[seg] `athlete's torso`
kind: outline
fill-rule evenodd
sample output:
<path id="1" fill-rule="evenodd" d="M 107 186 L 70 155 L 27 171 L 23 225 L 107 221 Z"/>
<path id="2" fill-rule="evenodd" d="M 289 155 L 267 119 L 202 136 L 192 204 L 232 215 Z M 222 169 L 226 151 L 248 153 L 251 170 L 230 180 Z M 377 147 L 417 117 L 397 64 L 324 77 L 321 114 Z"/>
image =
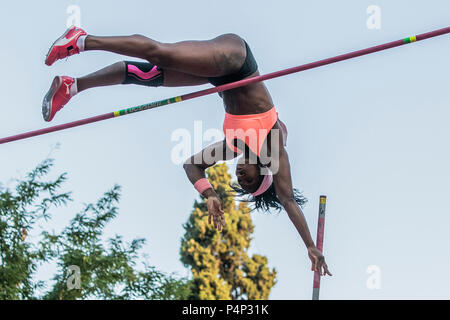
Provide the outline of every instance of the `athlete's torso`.
<path id="1" fill-rule="evenodd" d="M 240 115 L 263 113 L 269 110 L 273 107 L 273 102 L 269 93 L 264 83 L 262 82 L 256 83 L 226 91 L 221 94 L 226 112 L 231 114 Z M 256 71 L 250 77 L 258 76 L 260 72 Z"/>

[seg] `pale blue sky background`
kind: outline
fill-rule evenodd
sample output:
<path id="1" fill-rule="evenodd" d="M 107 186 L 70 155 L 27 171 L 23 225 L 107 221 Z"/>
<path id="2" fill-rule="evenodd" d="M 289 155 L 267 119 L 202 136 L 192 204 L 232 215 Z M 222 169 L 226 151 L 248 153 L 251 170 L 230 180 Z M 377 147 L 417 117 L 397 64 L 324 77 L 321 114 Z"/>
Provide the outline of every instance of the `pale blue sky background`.
<path id="1" fill-rule="evenodd" d="M 324 254 L 334 277 L 322 281 L 321 299 L 450 299 L 450 257 L 448 253 L 450 214 L 448 202 L 450 187 L 449 119 L 450 39 L 449 35 L 266 82 L 281 117 L 286 122 L 289 132 L 288 146 L 294 183 L 310 200 L 304 211 L 315 239 L 319 194 L 326 194 L 328 199 Z M 450 4 L 447 0 L 347 1 L 218 1 L 204 0 L 182 1 L 74 1 L 7 2 L 0 11 L 0 24 L 2 37 L 0 90 L 1 96 L 0 138 L 48 126 L 41 117 L 41 101 L 55 75 L 80 76 L 125 58 L 110 53 L 91 52 L 58 62 L 50 68 L 43 63 L 50 44 L 66 29 L 67 7 L 72 4 L 80 5 L 82 26 L 93 35 L 123 35 L 140 33 L 164 42 L 211 38 L 223 33 L 236 32 L 248 41 L 259 64 L 262 74 L 448 26 L 450 21 Z M 57 160 L 53 175 L 65 171 L 69 172 L 66 190 L 74 190 L 75 203 L 62 210 L 55 211 L 51 227 L 59 231 L 81 207 L 81 203 L 94 201 L 116 182 L 123 187 L 119 216 L 107 229 L 107 235 L 122 234 L 128 239 L 143 237 L 149 239 L 145 250 L 152 264 L 165 271 L 189 275 L 179 261 L 180 239 L 184 232 L 182 225 L 187 219 L 197 194 L 188 181 L 181 166 L 171 163 L 170 153 L 175 144 L 170 139 L 173 131 L 180 128 L 193 129 L 194 121 L 202 120 L 204 129 L 221 128 L 224 113 L 219 96 L 212 95 L 171 106 L 0 146 L 0 181 L 7 185 L 10 178 L 22 176 L 47 156 L 57 142 L 62 146 L 50 155 Z M 312 274 L 305 248 L 285 213 L 270 215 L 252 213 L 256 228 L 251 250 L 267 256 L 271 266 L 278 270 L 278 283 L 272 290 L 270 299 L 311 299 Z M 201 88 L 154 88 L 118 86 L 93 90 L 77 95 L 50 125 L 60 124 L 196 90 Z M 382 11 L 382 30 L 368 30 L 366 8 L 378 4 Z M 369 290 L 366 286 L 368 265 L 377 265 L 381 271 L 381 289 Z M 43 278 L 51 273 L 51 268 L 40 273 Z"/>

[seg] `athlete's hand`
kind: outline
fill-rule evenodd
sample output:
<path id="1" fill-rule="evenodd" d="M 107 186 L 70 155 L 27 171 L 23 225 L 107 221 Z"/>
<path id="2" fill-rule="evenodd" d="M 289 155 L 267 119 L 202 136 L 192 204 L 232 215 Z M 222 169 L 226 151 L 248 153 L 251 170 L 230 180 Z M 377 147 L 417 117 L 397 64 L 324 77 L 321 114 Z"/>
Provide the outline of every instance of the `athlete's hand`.
<path id="1" fill-rule="evenodd" d="M 321 252 L 314 246 L 308 248 L 308 255 L 312 263 L 312 265 L 311 270 L 319 272 L 321 276 L 323 276 L 327 275 L 331 276 L 333 275 L 329 272 L 328 267 L 325 261 L 325 259 Z"/>
<path id="2" fill-rule="evenodd" d="M 214 227 L 221 231 L 222 227 L 225 227 L 225 222 L 224 211 L 223 211 L 221 202 L 219 198 L 214 196 L 212 196 L 207 199 L 207 205 L 209 216 L 208 221 L 210 225 L 211 223 L 211 218 L 213 218 Z"/>

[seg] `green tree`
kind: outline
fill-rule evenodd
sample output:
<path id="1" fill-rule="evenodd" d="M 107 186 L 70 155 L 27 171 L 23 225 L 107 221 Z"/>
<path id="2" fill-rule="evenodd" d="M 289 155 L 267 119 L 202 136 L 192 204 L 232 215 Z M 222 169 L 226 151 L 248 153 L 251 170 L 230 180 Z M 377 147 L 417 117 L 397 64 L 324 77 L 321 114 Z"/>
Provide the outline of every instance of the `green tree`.
<path id="1" fill-rule="evenodd" d="M 235 193 L 230 187 L 231 176 L 228 172 L 227 164 L 219 164 L 207 170 L 208 177 L 215 190 L 222 199 L 226 222 L 226 227 L 220 232 L 208 223 L 208 215 L 205 198 L 200 202 L 195 202 L 193 211 L 184 227 L 186 232 L 182 240 L 180 252 L 183 264 L 191 269 L 193 275 L 190 299 L 212 300 L 241 299 L 255 300 L 260 299 L 268 299 L 271 288 L 276 284 L 276 270 L 268 267 L 268 261 L 266 257 L 256 254 L 251 257 L 247 254 L 254 228 L 250 214 L 251 210 L 246 203 L 240 202 L 237 207 L 234 198 Z"/>
<path id="2" fill-rule="evenodd" d="M 36 241 L 28 241 L 27 236 L 37 223 L 51 220 L 50 210 L 72 201 L 70 192 L 62 193 L 58 192 L 66 180 L 66 173 L 62 174 L 52 181 L 43 181 L 44 177 L 48 174 L 53 164 L 53 160 L 46 160 L 29 173 L 23 181 L 16 180 L 15 192 L 0 187 L 0 299 L 184 299 L 189 296 L 190 282 L 161 272 L 146 263 L 140 252 L 146 239 L 135 239 L 130 243 L 125 243 L 121 236 L 116 236 L 105 241 L 101 241 L 105 226 L 119 214 L 117 206 L 120 196 L 120 187 L 116 185 L 99 199 L 97 203 L 85 205 L 83 210 L 72 219 L 69 225 L 58 234 L 45 231 L 38 235 Z M 53 261 L 58 267 L 58 272 L 54 275 L 52 284 L 34 280 L 38 267 Z M 80 289 L 69 286 L 68 281 L 73 276 L 72 265 L 80 269 Z M 140 271 L 137 266 L 140 262 L 143 266 Z"/>

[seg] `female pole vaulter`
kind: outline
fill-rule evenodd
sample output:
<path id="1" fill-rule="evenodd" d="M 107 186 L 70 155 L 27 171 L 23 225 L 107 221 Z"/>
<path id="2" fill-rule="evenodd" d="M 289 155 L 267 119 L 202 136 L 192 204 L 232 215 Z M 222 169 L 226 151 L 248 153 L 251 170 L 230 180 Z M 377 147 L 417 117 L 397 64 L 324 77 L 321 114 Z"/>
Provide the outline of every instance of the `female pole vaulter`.
<path id="1" fill-rule="evenodd" d="M 286 127 L 278 118 L 278 113 L 263 81 L 219 93 L 225 108 L 225 119 L 223 125 L 225 139 L 207 147 L 198 154 L 193 156 L 185 162 L 184 166 L 187 176 L 196 189 L 206 198 L 210 224 L 212 219 L 215 227 L 220 230 L 225 224 L 224 212 L 219 197 L 206 178 L 205 170 L 219 161 L 232 159 L 242 155 L 237 162 L 236 173 L 239 186 L 233 186 L 238 195 L 249 195 L 249 201 L 254 202 L 256 209 L 268 210 L 284 208 L 306 246 L 313 270 L 323 275 L 330 275 L 324 256 L 316 247 L 313 241 L 305 218 L 301 209 L 306 200 L 292 185 L 289 159 L 285 146 L 287 135 Z M 142 59 L 145 61 L 121 61 L 81 78 L 62 76 L 55 77 L 48 92 L 44 98 L 42 108 L 44 120 L 51 121 L 57 112 L 61 110 L 74 95 L 89 88 L 122 84 L 134 84 L 155 87 L 162 86 L 171 87 L 200 85 L 210 83 L 216 86 L 259 75 L 257 63 L 246 41 L 234 34 L 225 34 L 207 41 L 185 41 L 174 43 L 163 43 L 141 35 L 103 37 L 88 35 L 83 29 L 73 26 L 54 42 L 47 55 L 45 63 L 50 66 L 56 61 L 85 51 L 100 50 Z"/>

